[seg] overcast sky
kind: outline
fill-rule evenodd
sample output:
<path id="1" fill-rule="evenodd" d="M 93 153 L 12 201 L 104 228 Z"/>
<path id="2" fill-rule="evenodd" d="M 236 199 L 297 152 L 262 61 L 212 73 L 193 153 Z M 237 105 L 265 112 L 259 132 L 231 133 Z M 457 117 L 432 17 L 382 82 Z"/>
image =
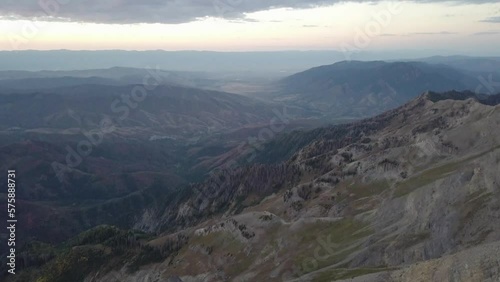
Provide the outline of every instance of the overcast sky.
<path id="1" fill-rule="evenodd" d="M 391 1 L 259 0 L 92 0 L 0 0 L 0 25 L 1 31 L 0 50 L 49 49 L 97 50 L 108 49 L 141 50 L 163 49 L 168 50 L 209 50 L 232 51 L 265 50 L 316 50 L 335 49 L 368 50 L 413 49 L 449 50 L 467 54 L 500 55 L 500 1 Z"/>

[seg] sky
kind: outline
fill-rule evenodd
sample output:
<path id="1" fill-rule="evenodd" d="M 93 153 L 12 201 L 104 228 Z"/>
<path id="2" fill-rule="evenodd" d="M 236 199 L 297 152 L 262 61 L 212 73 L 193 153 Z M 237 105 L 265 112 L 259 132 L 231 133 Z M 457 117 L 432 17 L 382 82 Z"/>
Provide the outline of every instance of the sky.
<path id="1" fill-rule="evenodd" d="M 464 54 L 477 54 L 500 55 L 500 2 L 483 0 L 469 1 L 396 1 L 254 0 L 87 0 L 0 0 L 0 42 L 0 50 L 24 50 L 28 49 L 43 50 L 65 49 L 74 50 L 107 50 L 111 49 L 134 50 L 194 50 L 239 51 L 312 50 L 396 50 L 407 49 L 450 50 Z"/>

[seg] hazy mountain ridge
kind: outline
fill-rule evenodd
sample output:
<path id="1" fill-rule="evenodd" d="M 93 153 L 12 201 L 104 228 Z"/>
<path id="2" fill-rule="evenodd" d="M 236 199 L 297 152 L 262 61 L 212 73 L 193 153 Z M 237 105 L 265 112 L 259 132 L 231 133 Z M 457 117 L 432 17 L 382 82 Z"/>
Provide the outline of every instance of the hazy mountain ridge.
<path id="1" fill-rule="evenodd" d="M 66 87 L 90 84 L 113 85 L 126 85 L 150 83 L 159 84 L 193 87 L 207 86 L 214 83 L 214 77 L 218 77 L 217 75 L 200 72 L 193 72 L 171 71 L 154 68 L 136 68 L 112 67 L 105 69 L 75 70 L 57 71 L 53 70 L 39 71 L 0 71 L 0 88 L 8 89 L 12 92 L 23 90 L 28 91 L 30 90 L 35 91 L 41 89 Z"/>
<path id="2" fill-rule="evenodd" d="M 351 54 L 335 50 L 298 51 L 226 52 L 196 51 L 166 51 L 162 50 L 140 51 L 109 50 L 95 51 L 84 51 L 56 50 L 46 51 L 27 50 L 23 51 L 0 51 L 0 59 L 3 63 L 0 70 L 65 70 L 103 69 L 118 66 L 133 68 L 141 68 L 159 66 L 160 68 L 180 71 L 235 72 L 244 72 L 276 74 L 281 72 L 292 73 L 305 69 L 324 64 L 328 62 L 334 63 L 349 59 L 366 61 L 381 60 L 394 60 L 402 58 L 418 61 L 427 61 L 431 63 L 448 64 L 481 71 L 488 70 L 474 63 L 480 61 L 490 64 L 498 61 L 498 57 L 435 56 L 429 57 L 438 54 L 448 54 L 441 51 L 431 50 L 421 51 L 416 54 L 410 54 L 403 50 L 399 51 L 395 50 L 375 52 L 355 52 Z M 468 68 L 467 64 L 475 64 Z"/>
<path id="3" fill-rule="evenodd" d="M 446 65 L 469 72 L 496 73 L 500 72 L 500 58 L 496 57 L 481 57 L 459 56 L 435 56 L 427 58 L 417 60 L 433 64 L 441 64 Z"/>
<path id="4" fill-rule="evenodd" d="M 476 91 L 481 83 L 478 78 L 451 67 L 443 65 L 434 65 L 418 62 L 389 62 L 377 61 L 371 62 L 345 61 L 330 65 L 318 67 L 287 77 L 281 81 L 282 92 L 274 96 L 276 100 L 303 106 L 318 111 L 327 116 L 338 117 L 367 117 L 396 107 L 414 98 L 424 91 L 446 91 L 454 89 L 460 91 L 467 90 Z"/>
<path id="5" fill-rule="evenodd" d="M 27 50 L 25 51 L 0 51 L 0 59 L 3 63 L 0 69 L 5 70 L 62 70 L 85 69 L 107 68 L 115 66 L 121 66 L 135 68 L 141 68 L 158 65 L 162 68 L 181 71 L 240 72 L 273 73 L 284 72 L 291 73 L 322 64 L 328 61 L 332 62 L 346 60 L 346 53 L 334 50 L 314 51 L 293 51 L 229 52 L 193 51 L 166 51 L 162 50 L 142 51 L 109 50 L 95 51 L 82 51 L 60 50 L 45 51 Z M 375 54 L 369 52 L 352 54 L 353 59 L 364 60 L 373 60 L 378 57 L 382 59 L 390 59 L 405 57 L 405 52 L 400 53 L 392 51 Z"/>
<path id="6" fill-rule="evenodd" d="M 184 87 L 164 85 L 158 86 L 151 90 L 145 90 L 139 93 L 143 98 L 139 101 L 134 101 L 131 97 L 133 88 L 141 85 L 114 86 L 108 85 L 79 85 L 70 87 L 43 89 L 29 93 L 0 95 L 2 113 L 0 119 L 3 129 L 14 128 L 22 130 L 36 129 L 40 128 L 61 130 L 74 128 L 99 129 L 101 125 L 101 121 L 105 119 L 121 126 L 122 134 L 129 135 L 139 134 L 142 127 L 150 134 L 142 138 L 149 138 L 154 135 L 171 135 L 175 137 L 191 137 L 201 134 L 239 128 L 249 124 L 267 123 L 275 115 L 273 111 L 278 107 L 261 101 L 233 94 Z M 128 96 L 130 101 L 126 103 L 123 96 Z"/>

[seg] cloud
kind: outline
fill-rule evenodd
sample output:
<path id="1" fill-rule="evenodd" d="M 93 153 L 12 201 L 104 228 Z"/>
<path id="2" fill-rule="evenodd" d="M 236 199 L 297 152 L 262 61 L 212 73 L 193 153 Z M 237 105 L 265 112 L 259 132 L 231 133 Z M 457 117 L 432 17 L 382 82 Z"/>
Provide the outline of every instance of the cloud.
<path id="1" fill-rule="evenodd" d="M 258 20 L 249 18 L 244 18 L 240 19 L 230 19 L 229 21 L 233 23 L 249 23 L 258 22 Z"/>
<path id="2" fill-rule="evenodd" d="M 411 36 L 414 35 L 453 35 L 458 33 L 446 31 L 442 31 L 440 32 L 419 32 L 407 34 Z"/>
<path id="3" fill-rule="evenodd" d="M 500 16 L 495 16 L 497 17 L 490 17 L 480 21 L 480 22 L 495 23 L 500 23 Z"/>
<path id="4" fill-rule="evenodd" d="M 12 18 L 17 19 L 35 19 L 42 20 L 105 23 L 184 23 L 207 17 L 212 17 L 241 20 L 246 18 L 246 14 L 253 12 L 268 10 L 272 8 L 290 8 L 297 9 L 331 5 L 344 2 L 344 0 L 143 0 L 139 1 L 133 0 L 16 0 L 0 6 L 0 19 Z M 460 0 L 459 3 L 495 3 L 497 0 Z M 413 2 L 427 3 L 431 0 L 413 0 Z M 352 0 L 352 2 L 368 2 L 365 0 Z M 434 0 L 434 2 L 449 2 L 446 0 Z"/>
<path id="5" fill-rule="evenodd" d="M 280 0 L 144 0 L 140 1 L 132 0 L 42 0 L 38 1 L 28 0 L 19 0 L 0 7 L 0 17 L 4 18 L 31 19 L 39 19 L 57 21 L 62 20 L 80 22 L 107 23 L 116 23 L 120 24 L 129 23 L 182 23 L 194 21 L 201 18 L 210 17 L 224 18 L 235 20 L 245 20 L 247 13 L 265 10 L 272 8 L 306 8 L 329 5 L 340 1 L 314 0 L 310 1 L 304 0 L 294 0 L 290 1 Z"/>
<path id="6" fill-rule="evenodd" d="M 480 32 L 474 33 L 471 35 L 478 36 L 493 35 L 495 35 L 500 34 L 500 31 L 486 31 L 484 32 Z"/>

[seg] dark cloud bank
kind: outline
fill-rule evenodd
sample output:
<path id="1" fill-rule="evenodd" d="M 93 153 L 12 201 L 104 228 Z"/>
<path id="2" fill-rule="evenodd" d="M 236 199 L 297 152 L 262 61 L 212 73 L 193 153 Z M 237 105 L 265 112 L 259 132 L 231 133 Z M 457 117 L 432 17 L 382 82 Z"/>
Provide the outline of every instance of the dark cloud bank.
<path id="1" fill-rule="evenodd" d="M 183 23 L 206 17 L 215 17 L 233 19 L 245 19 L 247 13 L 275 8 L 305 8 L 330 5 L 347 1 L 335 0 L 326 1 L 322 0 L 143 0 L 139 1 L 133 0 L 41 0 L 37 1 L 29 0 L 8 1 L 0 7 L 0 17 L 12 19 L 37 19 L 60 21 L 107 23 Z M 472 3 L 477 4 L 498 2 L 494 0 L 466 1 L 462 0 L 456 3 Z M 432 1 L 415 1 L 414 2 L 426 3 L 431 2 L 449 2 L 444 0 Z M 355 0 L 351 2 L 373 2 L 375 1 Z"/>

